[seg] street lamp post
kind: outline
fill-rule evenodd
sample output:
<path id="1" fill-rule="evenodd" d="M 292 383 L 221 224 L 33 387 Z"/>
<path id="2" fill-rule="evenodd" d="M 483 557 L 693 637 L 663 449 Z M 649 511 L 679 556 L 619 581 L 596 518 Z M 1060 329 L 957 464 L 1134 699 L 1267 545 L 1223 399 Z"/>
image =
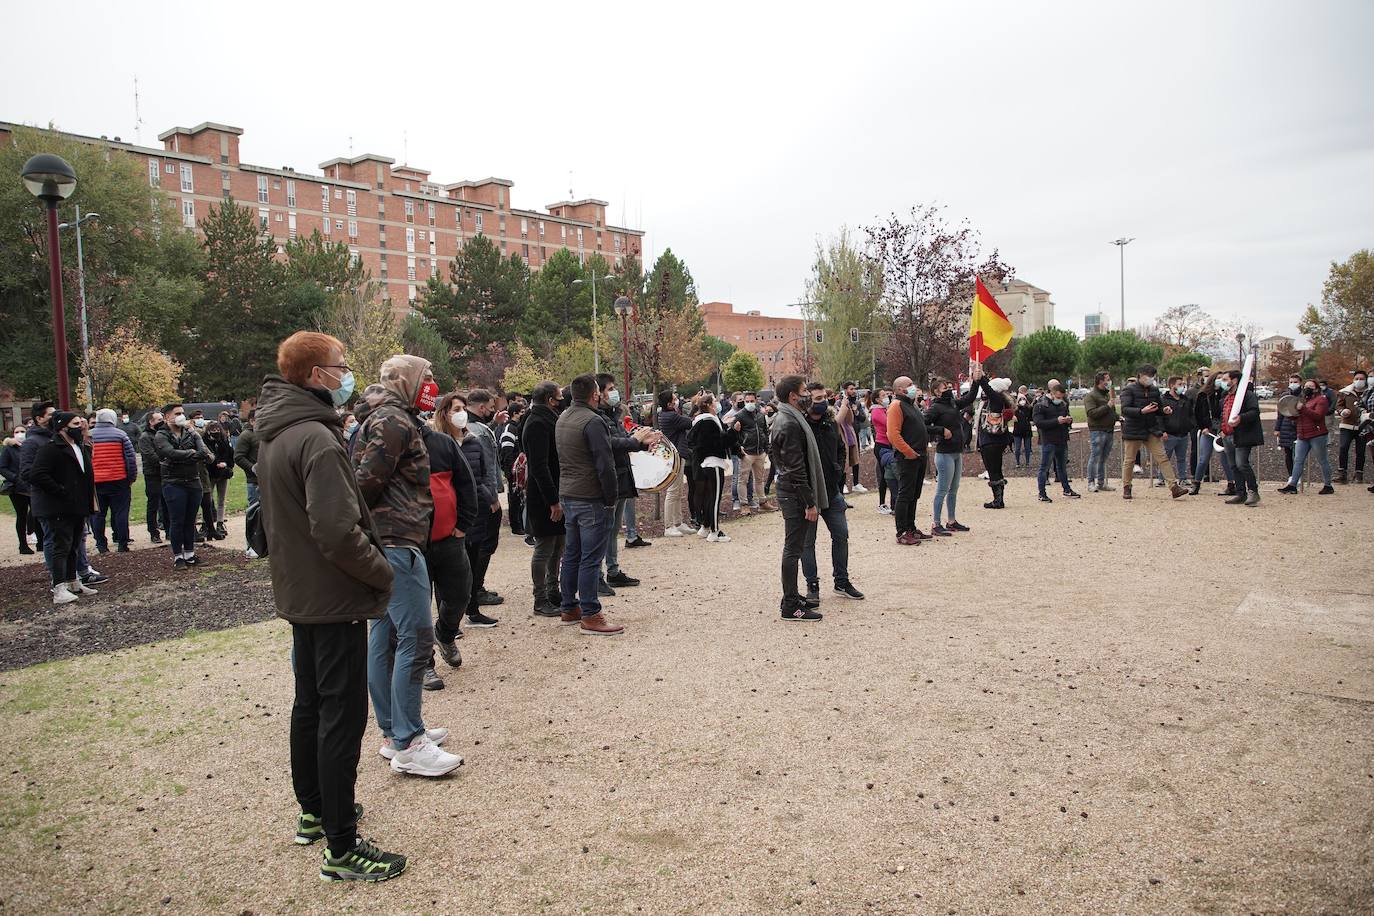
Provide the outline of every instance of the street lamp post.
<path id="1" fill-rule="evenodd" d="M 1120 269 L 1121 321 L 1120 330 L 1125 330 L 1124 307 L 1124 247 L 1135 239 L 1132 237 L 1128 238 L 1122 237 L 1110 243 L 1118 246 L 1120 254 Z"/>
<path id="2" fill-rule="evenodd" d="M 628 327 L 627 323 L 632 307 L 631 300 L 625 296 L 619 296 L 614 303 L 614 310 L 621 320 L 622 326 L 623 383 L 627 395 L 632 396 L 633 390 L 631 386 L 630 367 L 628 353 Z"/>
<path id="3" fill-rule="evenodd" d="M 1244 363 L 1244 341 L 1246 336 L 1243 332 L 1239 332 L 1234 336 L 1238 345 L 1238 368 L 1243 367 Z"/>
<path id="4" fill-rule="evenodd" d="M 593 268 L 591 275 L 591 281 L 581 279 L 573 280 L 571 285 L 579 286 L 590 282 L 592 293 L 593 322 L 592 333 L 594 348 L 594 372 L 599 374 L 600 370 L 599 357 L 599 339 L 597 333 L 598 310 L 597 297 L 597 282 L 611 279 L 611 275 L 604 275 L 598 278 Z"/>
<path id="5" fill-rule="evenodd" d="M 84 262 L 81 227 L 86 221 L 98 219 L 100 214 L 92 212 L 82 215 L 78 204 L 76 209 L 76 220 L 72 223 L 61 223 L 58 230 L 75 227 L 78 258 L 78 278 L 80 317 L 82 341 L 83 373 L 86 405 L 88 410 L 93 410 L 93 399 L 92 384 L 89 369 L 89 341 L 87 309 L 84 287 Z"/>
<path id="6" fill-rule="evenodd" d="M 70 399 L 65 330 L 65 316 L 62 297 L 62 282 L 57 210 L 58 204 L 74 192 L 77 178 L 73 168 L 65 161 L 54 154 L 39 154 L 30 158 L 23 167 L 21 175 L 26 189 L 45 204 L 47 215 L 48 241 L 50 268 L 50 288 L 59 409 L 66 411 L 70 408 Z"/>

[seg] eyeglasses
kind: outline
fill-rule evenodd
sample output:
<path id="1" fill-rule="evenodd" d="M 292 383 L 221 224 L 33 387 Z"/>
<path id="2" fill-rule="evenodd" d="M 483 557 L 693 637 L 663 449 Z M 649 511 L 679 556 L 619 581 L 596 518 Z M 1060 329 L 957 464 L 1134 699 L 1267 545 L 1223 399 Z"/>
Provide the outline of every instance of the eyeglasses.
<path id="1" fill-rule="evenodd" d="M 343 370 L 347 372 L 351 372 L 351 367 L 346 364 L 323 364 L 317 367 L 320 368 L 335 368 Z"/>

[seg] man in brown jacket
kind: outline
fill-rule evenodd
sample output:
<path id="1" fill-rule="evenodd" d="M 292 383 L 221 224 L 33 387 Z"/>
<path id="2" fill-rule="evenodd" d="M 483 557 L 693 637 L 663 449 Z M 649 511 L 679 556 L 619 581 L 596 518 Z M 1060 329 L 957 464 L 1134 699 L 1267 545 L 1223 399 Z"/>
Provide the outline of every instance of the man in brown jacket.
<path id="1" fill-rule="evenodd" d="M 266 377 L 255 417 L 260 444 L 256 470 L 278 615 L 292 624 L 295 689 L 290 738 L 292 778 L 300 808 L 295 843 L 306 845 L 327 838 L 320 876 L 327 880 L 384 880 L 405 871 L 405 857 L 384 852 L 356 835 L 361 807 L 353 802 L 356 773 L 367 716 L 367 620 L 381 617 L 391 592 L 392 572 L 378 540 L 343 445 L 337 405 L 345 404 L 352 392 L 352 375 L 345 363 L 342 343 L 329 335 L 300 331 L 282 343 L 277 354 L 280 374 Z"/>

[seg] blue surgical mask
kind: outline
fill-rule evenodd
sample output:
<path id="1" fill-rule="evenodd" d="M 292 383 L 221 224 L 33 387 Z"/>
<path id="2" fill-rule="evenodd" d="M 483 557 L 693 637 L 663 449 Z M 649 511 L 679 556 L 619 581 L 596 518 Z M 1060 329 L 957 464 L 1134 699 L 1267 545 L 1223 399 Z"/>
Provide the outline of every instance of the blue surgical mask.
<path id="1" fill-rule="evenodd" d="M 340 379 L 340 387 L 330 391 L 331 401 L 336 406 L 342 406 L 348 402 L 354 393 L 355 387 L 355 379 L 353 373 L 351 371 L 345 371 Z"/>
<path id="2" fill-rule="evenodd" d="M 917 386 L 913 384 L 906 389 L 906 393 L 909 398 L 914 399 L 918 396 L 919 390 Z"/>
<path id="3" fill-rule="evenodd" d="M 1220 390 L 1224 391 L 1228 390 L 1230 386 L 1228 380 L 1224 379 L 1217 379 L 1217 385 Z"/>
<path id="4" fill-rule="evenodd" d="M 1056 405 L 1060 405 L 1064 402 L 1062 398 L 1051 398 L 1051 402 Z"/>
<path id="5" fill-rule="evenodd" d="M 613 389 L 607 393 L 607 403 L 613 407 L 619 405 L 621 399 L 618 390 Z"/>
<path id="6" fill-rule="evenodd" d="M 758 408 L 757 402 L 745 402 L 745 409 L 750 412 L 756 412 Z"/>
<path id="7" fill-rule="evenodd" d="M 1175 392 L 1180 396 L 1186 395 L 1187 388 L 1185 385 L 1175 385 Z"/>

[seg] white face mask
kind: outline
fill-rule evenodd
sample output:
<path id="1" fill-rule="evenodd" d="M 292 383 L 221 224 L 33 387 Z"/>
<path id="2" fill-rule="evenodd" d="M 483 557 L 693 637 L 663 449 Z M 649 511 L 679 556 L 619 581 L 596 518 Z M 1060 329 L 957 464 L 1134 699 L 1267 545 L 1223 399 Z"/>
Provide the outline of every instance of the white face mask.
<path id="1" fill-rule="evenodd" d="M 1146 376 L 1138 379 L 1139 383 L 1146 388 L 1152 387 L 1154 384 L 1154 378 Z"/>
<path id="2" fill-rule="evenodd" d="M 919 390 L 917 386 L 913 384 L 906 389 L 906 395 L 914 400 L 919 395 Z"/>
<path id="3" fill-rule="evenodd" d="M 188 426 L 189 424 L 188 418 L 184 415 L 179 415 L 174 418 L 174 424 L 179 427 L 184 428 Z"/>
<path id="4" fill-rule="evenodd" d="M 455 427 L 461 429 L 465 429 L 468 424 L 468 415 L 465 409 L 450 413 L 450 420 Z"/>
<path id="5" fill-rule="evenodd" d="M 1367 381 L 1364 379 L 1356 379 L 1353 384 L 1354 390 L 1359 391 L 1363 391 L 1367 385 Z"/>
<path id="6" fill-rule="evenodd" d="M 750 412 L 756 412 L 758 408 L 757 402 L 746 402 L 745 409 Z"/>

